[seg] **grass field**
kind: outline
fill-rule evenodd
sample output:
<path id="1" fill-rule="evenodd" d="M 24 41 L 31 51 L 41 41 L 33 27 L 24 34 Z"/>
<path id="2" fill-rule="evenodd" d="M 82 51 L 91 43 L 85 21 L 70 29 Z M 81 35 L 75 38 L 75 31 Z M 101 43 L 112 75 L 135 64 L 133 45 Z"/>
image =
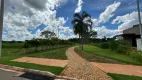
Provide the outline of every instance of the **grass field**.
<path id="1" fill-rule="evenodd" d="M 27 56 L 34 57 L 43 58 L 56 59 L 67 60 L 67 58 L 65 54 L 65 50 L 66 51 L 68 47 L 64 48 L 63 48 L 52 50 L 40 52 L 38 52 L 34 54 L 29 55 Z"/>
<path id="2" fill-rule="evenodd" d="M 35 69 L 39 70 L 48 71 L 53 73 L 57 75 L 61 73 L 64 68 L 60 67 L 50 66 L 46 66 L 34 64 L 29 63 L 15 62 L 9 61 L 20 57 L 28 56 L 33 57 L 42 57 L 46 58 L 59 59 L 66 59 L 65 50 L 66 52 L 67 47 L 65 48 L 61 48 L 52 50 L 48 50 L 41 52 L 34 53 L 30 54 L 22 54 L 21 51 L 23 48 L 21 48 L 22 44 L 21 42 L 21 44 L 19 43 L 17 44 L 12 44 L 14 46 L 10 46 L 12 45 L 10 44 L 4 44 L 4 47 L 2 49 L 2 57 L 0 59 L 0 64 L 2 64 L 14 66 L 21 67 L 29 69 Z M 20 44 L 20 46 L 18 45 Z"/>
<path id="3" fill-rule="evenodd" d="M 116 60 L 123 63 L 133 64 L 138 65 L 142 65 L 141 61 L 138 61 L 125 54 L 121 54 L 110 50 L 108 49 L 102 49 L 98 47 L 90 45 L 86 45 L 85 47 L 84 45 L 84 50 L 82 51 L 86 53 L 83 54 L 85 54 L 84 58 L 89 59 L 93 59 L 94 57 L 93 56 L 97 55 L 105 57 Z M 81 51 L 81 50 L 78 46 L 76 49 L 80 51 Z"/>
<path id="4" fill-rule="evenodd" d="M 2 46 L 4 48 L 22 48 L 24 44 L 25 43 L 3 43 Z"/>
<path id="5" fill-rule="evenodd" d="M 108 76 L 109 75 L 115 80 L 142 80 L 142 77 L 134 76 L 125 75 L 119 74 L 110 74 L 109 72 Z"/>

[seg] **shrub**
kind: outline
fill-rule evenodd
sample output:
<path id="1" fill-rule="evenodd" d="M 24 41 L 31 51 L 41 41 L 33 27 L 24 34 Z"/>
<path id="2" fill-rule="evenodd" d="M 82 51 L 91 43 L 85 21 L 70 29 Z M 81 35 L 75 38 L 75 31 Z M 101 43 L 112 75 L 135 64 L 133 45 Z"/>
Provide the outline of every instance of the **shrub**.
<path id="1" fill-rule="evenodd" d="M 109 43 L 108 42 L 104 42 L 100 44 L 102 49 L 108 49 L 109 47 Z"/>
<path id="2" fill-rule="evenodd" d="M 110 49 L 113 51 L 113 50 L 117 50 L 118 46 L 118 42 L 116 41 L 110 41 L 109 44 Z"/>
<path id="3" fill-rule="evenodd" d="M 118 40 L 118 44 L 120 44 L 130 46 L 128 42 L 123 40 Z"/>
<path id="4" fill-rule="evenodd" d="M 117 41 L 110 41 L 109 44 L 110 49 L 119 53 L 125 53 L 126 54 L 130 52 L 131 50 L 130 45 L 128 44 L 129 43 L 123 40 L 119 40 Z"/>
<path id="5" fill-rule="evenodd" d="M 129 53 L 131 57 L 139 61 L 142 61 L 142 51 L 132 51 Z"/>
<path id="6" fill-rule="evenodd" d="M 54 38 L 50 40 L 48 39 L 37 39 L 26 41 L 24 44 L 24 48 L 35 47 L 44 46 L 48 46 L 61 45 L 73 45 L 73 43 L 67 40 L 62 40 L 55 38 Z"/>
<path id="7" fill-rule="evenodd" d="M 117 50 L 118 53 L 122 53 L 126 54 L 130 52 L 130 47 L 127 45 L 119 44 Z"/>
<path id="8" fill-rule="evenodd" d="M 27 43 L 25 43 L 24 46 L 24 48 L 29 48 L 31 46 Z"/>
<path id="9" fill-rule="evenodd" d="M 98 43 L 93 43 L 94 46 L 100 47 L 100 44 Z"/>

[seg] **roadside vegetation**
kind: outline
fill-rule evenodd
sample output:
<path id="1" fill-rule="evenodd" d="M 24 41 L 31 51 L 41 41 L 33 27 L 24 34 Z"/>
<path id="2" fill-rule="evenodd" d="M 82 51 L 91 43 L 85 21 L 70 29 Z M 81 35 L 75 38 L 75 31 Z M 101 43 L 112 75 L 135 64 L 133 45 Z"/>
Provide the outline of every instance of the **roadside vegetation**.
<path id="1" fill-rule="evenodd" d="M 10 61 L 17 58 L 28 56 L 31 57 L 48 58 L 53 59 L 59 59 L 66 60 L 67 58 L 65 54 L 66 49 L 74 44 L 66 40 L 52 39 L 48 40 L 50 39 L 45 40 L 45 39 L 42 40 L 41 38 L 40 40 L 36 39 L 34 40 L 23 42 L 15 42 L 17 41 L 9 42 L 4 42 L 2 46 L 3 46 L 2 51 L 2 57 L 0 59 L 0 64 L 8 65 L 13 66 L 21 67 L 29 69 L 33 69 L 47 71 L 51 72 L 57 75 L 61 73 L 64 68 L 60 67 L 51 66 L 47 66 L 35 64 L 30 63 L 16 62 Z M 47 48 L 43 50 L 43 44 L 45 48 L 46 47 Z M 44 41 L 48 41 L 47 43 L 43 43 Z M 36 50 L 39 48 L 41 48 L 41 50 Z M 32 52 L 28 52 L 31 51 L 32 48 L 33 49 Z M 58 41 L 58 45 L 56 45 L 57 43 Z M 38 44 L 38 46 L 36 45 Z M 27 46 L 28 44 L 28 48 Z M 37 42 L 38 40 L 38 43 Z"/>
<path id="2" fill-rule="evenodd" d="M 110 73 L 107 75 L 109 75 L 115 80 L 142 80 L 142 77 L 136 76 L 132 76 L 119 74 L 114 74 Z"/>
<path id="3" fill-rule="evenodd" d="M 24 54 L 28 54 L 32 53 L 37 52 L 48 50 L 57 49 L 65 47 L 69 47 L 69 46 L 73 45 L 73 43 L 67 40 L 61 40 L 56 38 L 52 38 L 50 39 L 36 39 L 30 40 L 25 42 L 23 46 L 24 47 L 23 52 Z"/>
<path id="4" fill-rule="evenodd" d="M 69 47 L 64 47 L 66 48 L 63 48 L 52 50 L 40 52 L 38 52 L 27 56 L 33 57 L 44 58 L 52 59 L 56 59 L 67 60 L 67 57 L 65 53 L 68 48 Z"/>
<path id="5" fill-rule="evenodd" d="M 82 49 L 79 47 L 74 48 L 79 51 L 84 52 L 81 54 L 82 56 L 83 57 L 90 61 L 95 61 L 95 57 L 93 57 L 97 55 L 98 56 L 105 57 L 98 61 L 101 62 L 107 62 L 111 63 L 112 62 L 108 62 L 110 61 L 103 59 L 106 58 L 118 61 L 120 63 L 125 63 L 129 64 L 142 65 L 141 61 L 130 56 L 131 55 L 119 53 L 115 51 L 113 51 L 109 49 L 103 49 L 99 47 L 97 47 L 93 45 L 86 45 L 85 47 L 84 45 L 84 50 L 80 50 Z M 112 63 L 115 63 L 113 60 Z"/>

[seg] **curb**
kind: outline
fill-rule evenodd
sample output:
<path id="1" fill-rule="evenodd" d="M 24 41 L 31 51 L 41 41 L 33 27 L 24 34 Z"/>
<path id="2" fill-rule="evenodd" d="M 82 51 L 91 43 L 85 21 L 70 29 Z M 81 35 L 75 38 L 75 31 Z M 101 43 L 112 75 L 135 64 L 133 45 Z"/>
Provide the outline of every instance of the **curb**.
<path id="1" fill-rule="evenodd" d="M 27 69 L 19 67 L 6 65 L 0 64 L 0 69 L 8 71 L 20 73 L 19 74 L 15 76 L 19 76 L 27 72 L 27 73 L 31 73 L 39 75 L 51 77 L 55 78 L 55 80 L 76 80 L 78 79 L 69 78 L 65 76 L 58 76 L 50 72 L 46 71 L 37 70 L 31 69 Z"/>

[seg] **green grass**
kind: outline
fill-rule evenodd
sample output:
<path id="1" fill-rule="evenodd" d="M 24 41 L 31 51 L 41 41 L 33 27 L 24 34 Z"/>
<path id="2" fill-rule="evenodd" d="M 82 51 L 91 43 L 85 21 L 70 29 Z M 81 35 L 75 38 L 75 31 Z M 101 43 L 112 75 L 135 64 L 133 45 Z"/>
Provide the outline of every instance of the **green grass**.
<path id="1" fill-rule="evenodd" d="M 0 58 L 0 64 L 8 65 L 11 66 L 15 66 L 24 68 L 29 69 L 33 69 L 37 70 L 48 71 L 57 75 L 58 75 L 62 72 L 64 68 L 60 67 L 50 66 L 45 66 L 36 64 L 28 63 L 18 62 L 14 62 L 7 60 L 1 60 Z"/>
<path id="2" fill-rule="evenodd" d="M 3 43 L 2 46 L 4 48 L 22 48 L 24 44 L 25 43 Z"/>
<path id="3" fill-rule="evenodd" d="M 29 55 L 27 56 L 33 57 L 46 58 L 52 59 L 56 59 L 67 60 L 67 55 L 66 57 L 65 51 L 66 51 L 68 47 L 64 48 L 63 48 L 52 50 L 40 52 L 38 52 L 34 54 Z"/>
<path id="4" fill-rule="evenodd" d="M 110 76 L 115 80 L 142 80 L 142 77 L 135 76 L 131 76 L 119 74 L 113 74 L 109 73 Z"/>
<path id="5" fill-rule="evenodd" d="M 66 59 L 66 57 L 65 52 L 67 48 L 62 48 L 53 50 L 49 50 L 41 52 L 34 53 L 30 54 L 22 54 L 22 48 L 18 47 L 20 48 L 10 47 L 6 47 L 8 48 L 2 48 L 2 57 L 0 59 L 0 64 L 3 64 L 13 66 L 21 67 L 29 69 L 33 69 L 47 71 L 51 72 L 57 75 L 61 73 L 62 72 L 64 68 L 60 67 L 51 66 L 47 66 L 35 64 L 29 63 L 17 62 L 9 61 L 11 60 L 22 57 L 26 56 L 35 57 L 42 57 L 46 58 L 59 59 Z"/>
<path id="6" fill-rule="evenodd" d="M 141 62 L 134 59 L 128 55 L 124 54 L 122 54 L 112 51 L 108 49 L 102 49 L 98 47 L 90 45 L 88 45 L 84 46 L 84 48 L 83 52 L 85 52 L 86 56 L 84 57 L 88 58 L 86 57 L 92 58 L 94 58 L 90 56 L 97 55 L 105 57 L 112 59 L 117 60 L 123 63 L 124 62 L 125 63 L 138 65 L 142 65 L 142 63 Z M 81 50 L 78 46 L 76 49 L 81 51 Z"/>

